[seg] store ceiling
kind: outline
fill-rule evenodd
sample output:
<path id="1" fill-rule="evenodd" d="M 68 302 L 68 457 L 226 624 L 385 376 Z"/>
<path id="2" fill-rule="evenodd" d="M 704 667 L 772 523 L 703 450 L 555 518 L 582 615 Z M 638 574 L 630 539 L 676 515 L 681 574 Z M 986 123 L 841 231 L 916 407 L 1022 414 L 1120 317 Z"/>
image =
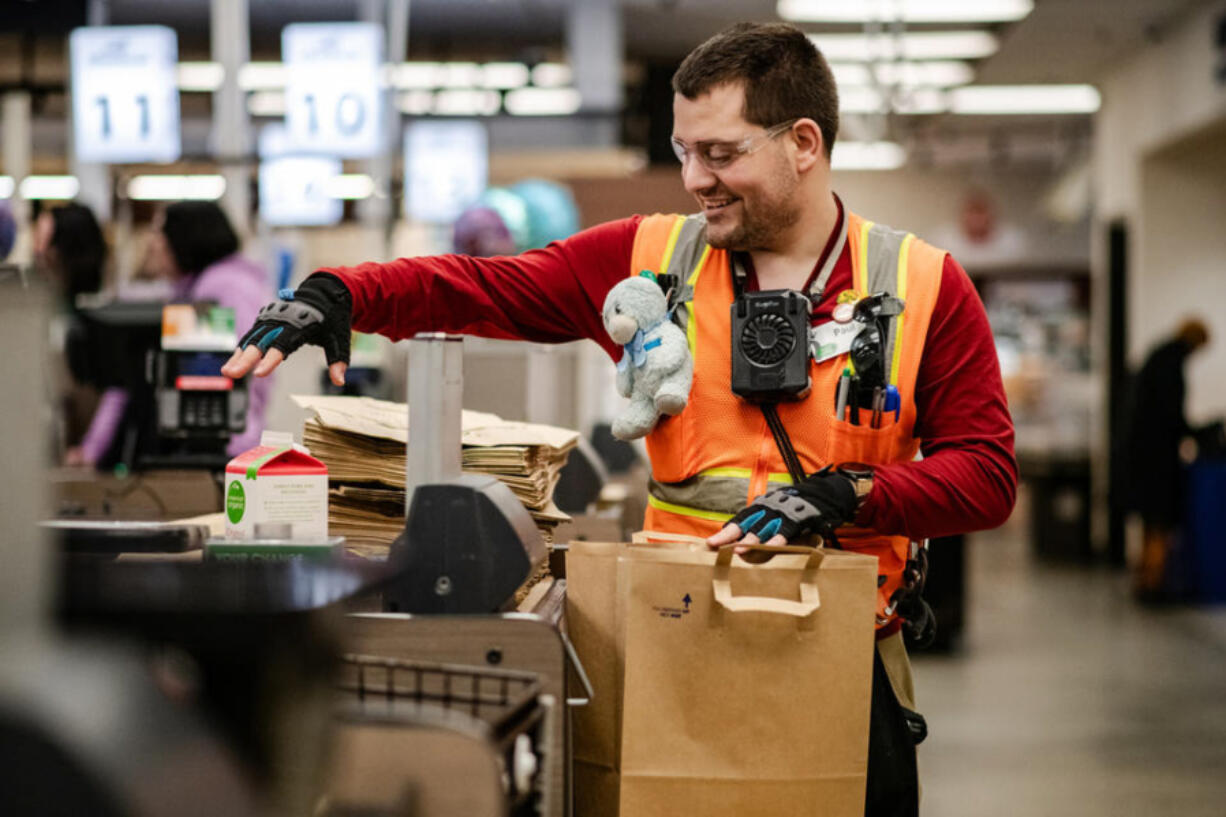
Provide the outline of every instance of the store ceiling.
<path id="1" fill-rule="evenodd" d="M 1017 23 L 989 27 L 1001 42 L 998 52 L 974 64 L 977 84 L 1092 83 L 1132 50 L 1158 38 L 1207 0 L 1036 0 L 1033 13 Z M 1092 120 L 1088 115 L 962 116 L 943 114 L 883 117 L 871 114 L 844 116 L 845 136 L 852 139 L 892 139 L 906 143 L 914 154 L 940 164 L 973 156 L 979 164 L 1012 159 L 1058 167 L 1077 161 L 1088 149 Z M 530 62 L 565 59 L 566 15 L 571 4 L 598 0 L 410 0 L 409 60 L 520 60 Z M 677 63 L 694 45 L 737 20 L 777 20 L 776 0 L 623 0 L 627 62 L 665 67 Z M 252 59 L 279 60 L 281 28 L 292 22 L 355 20 L 364 9 L 386 0 L 249 0 Z M 208 60 L 210 0 L 103 0 L 110 24 L 168 24 L 178 31 L 181 60 Z M 855 33 L 858 26 L 806 25 L 806 30 Z M 26 8 L 50 7 L 75 0 L 22 0 Z"/>
<path id="2" fill-rule="evenodd" d="M 1105 67 L 1148 39 L 1162 36 L 1165 29 L 1205 0 L 1036 0 L 1034 12 L 1018 23 L 997 28 L 1002 48 L 979 66 L 979 81 L 997 83 L 1092 82 Z M 513 52 L 528 48 L 561 49 L 567 6 L 580 0 L 410 0 L 410 53 L 434 59 L 463 58 L 471 51 L 506 50 L 504 57 L 515 57 Z M 676 62 L 699 41 L 737 20 L 777 20 L 775 0 L 624 0 L 626 49 L 629 58 Z M 355 19 L 364 0 L 250 0 L 253 51 L 278 50 L 280 29 L 289 22 Z M 176 27 L 185 46 L 207 47 L 209 0 L 108 0 L 112 23 L 166 23 Z M 829 30 L 849 31 L 849 27 L 825 26 Z"/>

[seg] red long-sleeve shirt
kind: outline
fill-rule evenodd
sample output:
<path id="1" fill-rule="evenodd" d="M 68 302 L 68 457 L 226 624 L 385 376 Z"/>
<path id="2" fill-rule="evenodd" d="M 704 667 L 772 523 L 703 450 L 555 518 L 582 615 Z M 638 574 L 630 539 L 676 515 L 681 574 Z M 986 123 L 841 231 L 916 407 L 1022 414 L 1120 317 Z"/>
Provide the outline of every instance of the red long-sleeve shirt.
<path id="1" fill-rule="evenodd" d="M 917 424 L 923 460 L 875 467 L 874 486 L 856 522 L 885 534 L 921 539 L 995 527 L 1005 521 L 1013 507 L 1017 478 L 1013 433 L 992 336 L 982 304 L 962 266 L 946 255 L 940 290 L 930 323 L 916 386 Z M 477 258 L 455 255 L 414 258 L 323 270 L 339 277 L 352 293 L 354 329 L 404 339 L 424 330 L 543 342 L 593 339 L 616 361 L 623 351 L 606 335 L 600 310 L 609 289 L 628 275 L 634 238 L 641 216 L 594 226 L 560 242 L 513 257 Z M 852 286 L 851 252 L 845 246 L 814 314 L 814 322 L 829 321 L 838 293 Z M 816 266 L 821 267 L 834 242 L 830 242 Z"/>

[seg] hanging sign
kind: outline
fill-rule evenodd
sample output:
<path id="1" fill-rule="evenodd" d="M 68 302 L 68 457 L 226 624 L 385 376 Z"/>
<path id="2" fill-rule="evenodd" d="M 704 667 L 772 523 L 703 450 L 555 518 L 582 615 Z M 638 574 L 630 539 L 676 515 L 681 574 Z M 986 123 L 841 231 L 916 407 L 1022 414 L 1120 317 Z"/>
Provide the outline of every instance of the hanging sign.
<path id="1" fill-rule="evenodd" d="M 292 142 L 303 150 L 346 158 L 369 158 L 382 150 L 384 141 L 385 95 L 381 73 L 384 50 L 383 26 L 372 23 L 295 23 L 284 27 L 282 35 L 282 53 L 286 71 L 286 122 Z"/>
<path id="2" fill-rule="evenodd" d="M 81 161 L 115 163 L 152 162 L 172 162 L 179 158 L 181 151 L 179 97 L 176 81 L 177 59 L 177 37 L 173 29 L 161 26 L 78 27 L 69 35 L 72 87 L 73 132 L 76 155 Z"/>

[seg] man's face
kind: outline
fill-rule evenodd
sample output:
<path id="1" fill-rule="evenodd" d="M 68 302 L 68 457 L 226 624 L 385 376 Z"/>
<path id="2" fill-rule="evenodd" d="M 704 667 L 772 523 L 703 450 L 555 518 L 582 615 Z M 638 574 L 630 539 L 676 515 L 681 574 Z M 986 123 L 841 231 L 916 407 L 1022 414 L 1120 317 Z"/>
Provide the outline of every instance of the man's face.
<path id="1" fill-rule="evenodd" d="M 738 82 L 718 86 L 692 100 L 675 93 L 673 137 L 689 149 L 682 167 L 683 182 L 687 191 L 694 195 L 707 219 L 707 241 L 714 248 L 744 251 L 774 249 L 780 236 L 800 218 L 799 186 L 801 180 L 788 150 L 789 136 L 786 131 L 756 147 L 752 152 L 737 156 L 723 167 L 712 169 L 697 158 L 702 144 L 717 143 L 709 155 L 726 155 L 746 139 L 763 136 L 767 128 L 746 122 L 743 117 L 744 91 Z"/>

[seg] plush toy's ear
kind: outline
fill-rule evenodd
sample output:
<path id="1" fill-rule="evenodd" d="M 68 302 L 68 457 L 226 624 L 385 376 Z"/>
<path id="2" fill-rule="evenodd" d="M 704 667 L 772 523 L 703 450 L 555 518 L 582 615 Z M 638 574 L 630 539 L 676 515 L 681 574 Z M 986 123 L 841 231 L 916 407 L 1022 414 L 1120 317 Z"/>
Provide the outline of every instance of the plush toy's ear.
<path id="1" fill-rule="evenodd" d="M 639 276 L 646 278 L 654 282 L 657 282 L 657 277 L 656 273 L 650 270 L 645 269 L 640 271 Z"/>

